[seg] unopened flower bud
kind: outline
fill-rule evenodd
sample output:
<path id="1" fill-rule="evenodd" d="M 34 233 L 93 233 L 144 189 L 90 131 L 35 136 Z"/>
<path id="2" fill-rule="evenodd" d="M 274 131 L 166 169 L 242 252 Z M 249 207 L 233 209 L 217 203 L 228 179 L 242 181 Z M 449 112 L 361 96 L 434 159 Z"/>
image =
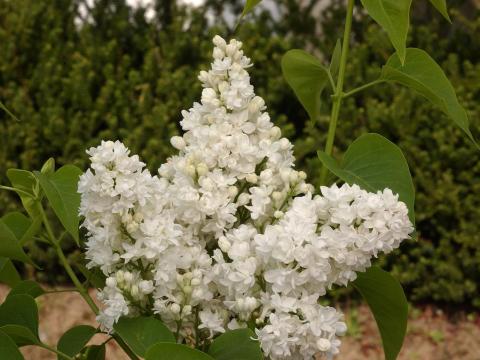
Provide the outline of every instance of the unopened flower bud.
<path id="1" fill-rule="evenodd" d="M 127 271 L 127 272 L 124 273 L 124 281 L 128 284 L 130 284 L 133 280 L 133 275 L 132 273 Z"/>
<path id="2" fill-rule="evenodd" d="M 112 277 L 108 277 L 106 280 L 106 285 L 109 287 L 115 287 L 117 283 L 116 279 Z"/>
<path id="3" fill-rule="evenodd" d="M 260 173 L 260 177 L 261 181 L 267 183 L 271 181 L 273 174 L 272 170 L 270 169 L 265 169 Z"/>
<path id="4" fill-rule="evenodd" d="M 124 271 L 120 270 L 118 271 L 117 271 L 116 275 L 116 279 L 118 284 L 123 284 L 124 280 Z"/>
<path id="5" fill-rule="evenodd" d="M 189 285 L 185 286 L 184 285 L 183 290 L 184 294 L 188 296 L 189 295 L 192 293 L 192 287 Z"/>
<path id="6" fill-rule="evenodd" d="M 293 184 L 297 183 L 299 179 L 298 172 L 294 171 L 292 171 L 289 176 L 289 182 Z"/>
<path id="7" fill-rule="evenodd" d="M 181 309 L 179 305 L 176 303 L 172 303 L 170 306 L 170 311 L 174 314 L 176 315 L 180 313 Z"/>
<path id="8" fill-rule="evenodd" d="M 126 229 L 129 233 L 133 233 L 138 230 L 139 226 L 140 225 L 136 222 L 132 221 L 126 225 Z"/>
<path id="9" fill-rule="evenodd" d="M 193 286 L 197 286 L 201 284 L 201 280 L 198 278 L 196 277 L 192 279 L 190 283 Z"/>
<path id="10" fill-rule="evenodd" d="M 193 277 L 193 276 L 192 272 L 186 272 L 183 276 L 184 278 L 187 282 L 191 280 Z"/>
<path id="11" fill-rule="evenodd" d="M 225 51 L 227 56 L 232 57 L 235 53 L 237 51 L 237 47 L 236 44 L 231 42 L 226 47 Z"/>
<path id="12" fill-rule="evenodd" d="M 197 171 L 198 176 L 203 176 L 208 173 L 209 170 L 207 165 L 204 163 L 202 162 L 198 164 L 196 168 L 196 173 Z"/>
<path id="13" fill-rule="evenodd" d="M 192 312 L 192 306 L 190 305 L 185 305 L 182 310 L 182 315 L 187 316 L 191 314 Z"/>
<path id="14" fill-rule="evenodd" d="M 243 193 L 239 195 L 237 202 L 238 206 L 242 206 L 248 204 L 250 200 L 250 195 L 246 193 Z"/>
<path id="15" fill-rule="evenodd" d="M 223 236 L 218 240 L 218 245 L 221 250 L 226 253 L 227 252 L 230 250 L 231 245 L 229 241 Z"/>
<path id="16" fill-rule="evenodd" d="M 139 295 L 139 289 L 137 285 L 135 284 L 134 283 L 131 287 L 130 291 L 131 295 L 134 299 L 138 299 Z"/>
<path id="17" fill-rule="evenodd" d="M 285 214 L 281 211 L 278 210 L 274 212 L 274 217 L 277 219 L 281 219 L 284 215 Z"/>
<path id="18" fill-rule="evenodd" d="M 195 166 L 191 165 L 187 165 L 185 168 L 185 173 L 190 176 L 193 177 L 194 177 L 196 173 L 196 169 Z"/>
<path id="19" fill-rule="evenodd" d="M 291 145 L 288 139 L 284 138 L 283 138 L 279 140 L 280 146 L 282 150 L 286 150 L 290 148 Z"/>
<path id="20" fill-rule="evenodd" d="M 272 199 L 276 202 L 278 202 L 282 200 L 284 196 L 281 192 L 277 191 L 273 191 L 275 192 L 272 192 Z"/>
<path id="21" fill-rule="evenodd" d="M 154 289 L 152 281 L 143 280 L 141 281 L 140 281 L 138 286 L 140 291 L 144 294 L 147 295 L 153 292 Z"/>
<path id="22" fill-rule="evenodd" d="M 213 44 L 218 47 L 222 49 L 222 50 L 225 49 L 226 45 L 226 41 L 221 37 L 219 35 L 215 35 L 215 37 L 213 39 Z"/>
<path id="23" fill-rule="evenodd" d="M 235 186 L 230 186 L 228 189 L 228 193 L 230 197 L 235 197 L 238 193 L 238 188 Z"/>
<path id="24" fill-rule="evenodd" d="M 280 139 L 281 135 L 281 131 L 279 127 L 275 126 L 271 128 L 269 132 L 270 136 L 270 137 L 272 140 L 276 140 Z"/>
<path id="25" fill-rule="evenodd" d="M 222 49 L 218 48 L 220 47 L 215 47 L 213 51 L 213 58 L 216 59 L 221 60 L 225 55 L 225 54 Z"/>
<path id="26" fill-rule="evenodd" d="M 303 171 L 299 171 L 298 174 L 298 175 L 301 180 L 305 180 L 307 178 L 307 174 Z"/>
<path id="27" fill-rule="evenodd" d="M 256 184 L 258 180 L 257 177 L 257 175 L 253 173 L 251 173 L 247 175 L 245 179 L 246 179 L 247 182 L 254 184 Z"/>
<path id="28" fill-rule="evenodd" d="M 328 351 L 331 347 L 331 343 L 328 339 L 322 338 L 321 338 L 317 340 L 317 346 L 320 351 L 324 352 Z"/>
<path id="29" fill-rule="evenodd" d="M 184 137 L 177 136 L 173 136 L 170 140 L 171 145 L 178 150 L 182 150 L 185 148 L 186 144 L 183 138 Z"/>

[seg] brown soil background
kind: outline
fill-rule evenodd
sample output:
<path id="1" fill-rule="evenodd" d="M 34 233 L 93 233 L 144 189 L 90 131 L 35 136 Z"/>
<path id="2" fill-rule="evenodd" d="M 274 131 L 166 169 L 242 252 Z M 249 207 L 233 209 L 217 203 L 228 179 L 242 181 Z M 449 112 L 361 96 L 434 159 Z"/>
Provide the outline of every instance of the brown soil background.
<path id="1" fill-rule="evenodd" d="M 398 360 L 480 360 L 480 314 L 466 314 L 460 311 L 449 316 L 440 310 L 428 306 L 421 309 L 415 309 L 411 311 L 405 343 Z M 60 293 L 44 295 L 37 299 L 40 317 L 40 337 L 45 343 L 55 346 L 60 336 L 67 330 L 75 325 L 86 324 L 95 325 L 95 320 L 82 298 L 77 293 Z M 381 342 L 374 320 L 366 306 L 361 306 L 354 309 L 344 309 L 346 316 L 349 332 L 342 340 L 341 353 L 334 360 L 383 360 Z M 57 359 L 55 355 L 45 350 L 33 347 L 23 347 L 22 352 L 27 360 L 52 360 Z M 110 341 L 107 348 L 107 360 L 128 360 L 128 358 Z M 0 285 L 0 301 L 3 301 L 8 292 L 8 288 Z M 106 339 L 100 335 L 96 335 L 91 343 L 99 344 Z"/>

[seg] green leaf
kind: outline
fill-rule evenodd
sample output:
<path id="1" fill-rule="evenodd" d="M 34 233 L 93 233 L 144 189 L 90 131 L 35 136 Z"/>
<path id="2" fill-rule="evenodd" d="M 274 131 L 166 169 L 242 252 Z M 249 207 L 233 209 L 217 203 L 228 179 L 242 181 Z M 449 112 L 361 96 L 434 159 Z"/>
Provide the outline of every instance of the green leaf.
<path id="1" fill-rule="evenodd" d="M 139 317 L 135 318 L 122 318 L 114 325 L 114 329 L 138 356 L 144 356 L 148 348 L 158 342 L 175 342 L 175 338 L 171 331 L 159 320 L 153 317 Z"/>
<path id="2" fill-rule="evenodd" d="M 354 141 L 348 148 L 344 155 L 341 165 L 338 165 L 334 159 L 322 152 L 318 152 L 318 157 L 329 170 L 345 182 L 351 184 L 356 184 L 367 191 L 374 192 L 388 188 L 399 195 L 399 199 L 405 203 L 408 207 L 410 220 L 414 223 L 414 212 L 415 190 L 407 162 L 401 150 L 392 142 L 380 135 L 371 133 L 363 135 Z"/>
<path id="3" fill-rule="evenodd" d="M 72 357 L 76 355 L 81 352 L 81 351 L 92 337 L 97 333 L 96 329 L 94 327 L 86 325 L 80 325 L 72 328 L 63 334 L 58 343 L 57 348 L 60 351 Z M 58 360 L 62 359 L 59 355 Z"/>
<path id="4" fill-rule="evenodd" d="M 95 345 L 89 346 L 85 348 L 85 351 L 81 352 L 85 355 L 84 359 L 87 360 L 105 360 L 106 350 L 105 344 L 102 345 Z"/>
<path id="5" fill-rule="evenodd" d="M 20 212 L 12 212 L 3 216 L 2 219 L 5 225 L 7 225 L 14 234 L 17 239 L 21 239 L 27 231 L 31 225 L 32 221 Z"/>
<path id="6" fill-rule="evenodd" d="M 103 273 L 99 268 L 94 268 L 90 269 L 86 268 L 87 267 L 82 264 L 76 261 L 75 265 L 83 275 L 89 283 L 93 285 L 95 288 L 100 289 L 104 287 L 105 287 L 106 276 Z"/>
<path id="7" fill-rule="evenodd" d="M 145 360 L 214 360 L 212 357 L 198 350 L 188 347 L 184 345 L 173 343 L 163 343 L 161 342 L 154 345 L 150 348 L 148 350 L 145 357 Z"/>
<path id="8" fill-rule="evenodd" d="M 9 325 L 17 325 L 26 327 L 28 329 L 38 338 L 38 312 L 37 305 L 33 297 L 23 294 L 18 295 L 8 296 L 4 303 L 0 305 L 0 326 Z"/>
<path id="9" fill-rule="evenodd" d="M 361 0 L 362 4 L 369 14 L 387 33 L 393 46 L 397 51 L 402 62 L 402 64 L 405 60 L 406 48 L 406 44 L 409 26 L 409 16 L 412 0 Z"/>
<path id="10" fill-rule="evenodd" d="M 21 280 L 21 278 L 18 272 L 10 259 L 4 257 L 0 257 L 0 282 L 12 287 L 16 286 Z"/>
<path id="11" fill-rule="evenodd" d="M 73 237 L 78 245 L 79 241 L 78 229 L 79 225 L 79 217 L 78 213 L 80 204 L 80 195 L 77 191 L 77 184 L 82 171 L 74 165 L 65 165 L 52 174 L 43 174 L 39 172 L 35 172 L 40 182 L 40 184 L 52 208 L 64 227 Z"/>
<path id="12" fill-rule="evenodd" d="M 405 63 L 403 67 L 399 60 L 398 55 L 394 54 L 388 60 L 382 71 L 381 79 L 392 82 L 396 82 L 413 89 L 436 105 L 460 127 L 475 144 L 475 141 L 469 127 L 469 120 L 466 112 L 459 103 L 453 87 L 438 64 L 423 50 L 410 47 L 407 51 Z"/>
<path id="13" fill-rule="evenodd" d="M 238 330 L 229 331 L 221 335 L 214 340 L 209 349 L 209 353 L 215 360 L 259 360 L 263 359 L 261 348 L 258 340 L 252 340 L 255 336 L 254 332 L 249 329 L 236 329 Z"/>
<path id="14" fill-rule="evenodd" d="M 55 161 L 53 158 L 49 158 L 43 165 L 40 171 L 43 174 L 53 174 L 55 170 Z"/>
<path id="15" fill-rule="evenodd" d="M 0 101 L 0 109 L 1 109 L 7 113 L 13 120 L 20 122 L 20 121 L 13 113 L 9 111 L 7 107 Z"/>
<path id="16" fill-rule="evenodd" d="M 0 327 L 0 331 L 6 334 L 19 346 L 32 345 L 36 345 L 40 344 L 39 339 L 34 335 L 30 329 L 24 326 L 18 325 L 5 325 Z"/>
<path id="17" fill-rule="evenodd" d="M 262 0 L 246 0 L 246 1 L 241 17 L 245 16 L 247 14 L 252 11 L 254 7 L 258 5 Z"/>
<path id="18" fill-rule="evenodd" d="M 367 302 L 374 316 L 382 338 L 385 355 L 385 360 L 395 360 L 402 346 L 407 327 L 408 303 L 400 283 L 388 273 L 377 267 L 373 266 L 364 273 L 358 273 L 358 277 L 353 284 Z"/>
<path id="19" fill-rule="evenodd" d="M 441 13 L 444 18 L 450 22 L 451 22 L 451 20 L 448 13 L 447 7 L 446 0 L 430 0 L 430 1 L 435 8 Z"/>
<path id="20" fill-rule="evenodd" d="M 18 193 L 19 196 L 25 209 L 31 218 L 36 218 L 39 214 L 38 207 L 37 209 L 34 190 L 37 185 L 37 181 L 33 173 L 25 170 L 17 169 L 8 169 L 7 172 L 7 176 L 11 183 L 14 188 L 21 190 L 27 193 L 31 194 L 31 196 L 26 195 Z"/>
<path id="21" fill-rule="evenodd" d="M 336 79 L 339 69 L 340 65 L 342 41 L 339 38 L 336 43 L 335 47 L 333 51 L 330 63 L 329 70 L 331 74 L 332 78 Z"/>
<path id="22" fill-rule="evenodd" d="M 289 51 L 283 56 L 281 65 L 284 77 L 309 115 L 310 119 L 317 121 L 319 112 L 321 93 L 329 81 L 328 76 L 328 71 L 317 58 L 302 50 L 295 49 Z"/>
<path id="23" fill-rule="evenodd" d="M 23 356 L 18 349 L 15 343 L 9 336 L 4 333 L 0 331 L 0 354 L 2 355 L 2 359 L 15 360 L 24 360 Z"/>
<path id="24" fill-rule="evenodd" d="M 27 263 L 34 265 L 31 259 L 27 256 L 16 237 L 14 232 L 7 226 L 3 220 L 0 220 L 0 256 L 9 258 L 10 259 L 18 260 Z"/>
<path id="25" fill-rule="evenodd" d="M 20 294 L 29 295 L 34 298 L 35 298 L 44 294 L 45 292 L 41 287 L 39 284 L 34 281 L 30 280 L 26 280 L 19 283 L 14 287 L 12 289 L 7 296 L 22 295 Z"/>

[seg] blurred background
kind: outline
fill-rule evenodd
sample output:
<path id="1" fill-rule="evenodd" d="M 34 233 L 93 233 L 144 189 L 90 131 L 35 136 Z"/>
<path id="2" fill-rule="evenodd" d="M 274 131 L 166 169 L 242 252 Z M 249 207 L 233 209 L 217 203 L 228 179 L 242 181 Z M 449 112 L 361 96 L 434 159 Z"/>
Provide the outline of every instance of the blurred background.
<path id="1" fill-rule="evenodd" d="M 315 151 L 324 146 L 329 110 L 325 103 L 319 121 L 311 121 L 282 77 L 280 59 L 291 48 L 303 48 L 327 60 L 343 30 L 344 2 L 337 0 L 266 0 L 235 29 L 235 24 L 244 4 L 243 0 L 0 0 L 0 99 L 21 121 L 16 122 L 0 111 L 0 183 L 7 183 L 6 170 L 11 167 L 37 169 L 51 156 L 60 164 L 73 163 L 85 169 L 87 164 L 86 148 L 97 145 L 101 139 L 120 139 L 154 171 L 173 151 L 168 139 L 179 132 L 180 110 L 189 108 L 200 97 L 201 87 L 196 78 L 199 71 L 209 67 L 212 36 L 235 37 L 243 42 L 245 51 L 254 63 L 251 74 L 257 93 L 265 99 L 272 119 L 294 143 L 298 167 L 307 171 L 311 182 L 316 183 L 320 167 Z M 480 322 L 477 315 L 480 305 L 480 154 L 466 138 L 442 113 L 420 97 L 401 87 L 380 85 L 344 102 L 333 154 L 339 157 L 353 139 L 365 132 L 377 132 L 397 143 L 405 153 L 416 187 L 416 214 L 418 239 L 409 241 L 398 251 L 378 261 L 401 281 L 413 305 L 411 317 L 418 322 L 422 339 L 432 347 L 432 359 L 480 359 L 480 344 L 462 341 L 471 336 L 480 337 Z M 409 45 L 424 49 L 440 64 L 455 87 L 461 103 L 469 112 L 473 133 L 478 139 L 480 130 L 480 0 L 448 0 L 452 24 L 443 19 L 426 0 L 414 0 Z M 375 79 L 393 50 L 385 33 L 357 7 L 353 26 L 352 47 L 347 69 L 346 87 L 351 88 Z M 347 310 L 355 296 L 343 290 L 332 293 L 346 306 L 352 338 L 352 353 L 344 359 L 363 359 L 360 354 L 377 351 L 378 338 L 363 343 L 369 328 L 375 329 L 365 309 Z M 43 269 L 24 268 L 26 275 L 48 284 L 64 284 L 67 278 L 59 269 L 54 252 L 35 244 L 28 250 Z M 3 191 L 0 195 L 1 214 L 18 207 L 17 199 Z M 417 355 L 402 353 L 405 359 L 430 359 L 424 351 Z M 71 257 L 81 256 L 72 246 L 66 245 Z M 420 346 L 411 339 L 411 348 Z"/>

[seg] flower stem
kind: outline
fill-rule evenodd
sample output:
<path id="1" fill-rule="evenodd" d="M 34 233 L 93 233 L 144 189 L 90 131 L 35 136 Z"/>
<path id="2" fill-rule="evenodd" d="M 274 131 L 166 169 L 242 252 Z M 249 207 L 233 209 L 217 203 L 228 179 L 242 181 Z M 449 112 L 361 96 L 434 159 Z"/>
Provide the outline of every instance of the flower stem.
<path id="1" fill-rule="evenodd" d="M 343 89 L 347 59 L 348 55 L 351 30 L 353 16 L 354 0 L 348 0 L 347 7 L 346 21 L 345 24 L 340 61 L 339 73 L 334 96 L 333 97 L 333 101 L 330 121 L 325 149 L 325 153 L 328 155 L 332 154 L 333 145 L 335 136 L 336 128 L 341 106 L 343 95 Z M 320 179 L 321 185 L 325 184 L 328 171 L 327 167 L 323 166 L 321 170 Z"/>
<path id="2" fill-rule="evenodd" d="M 373 81 L 361 86 L 351 90 L 352 91 L 347 92 L 343 94 L 343 98 L 346 98 L 355 94 L 368 88 L 380 83 L 384 82 L 384 80 L 380 79 L 376 79 L 378 80 Z"/>
<path id="3" fill-rule="evenodd" d="M 59 359 L 69 360 L 73 360 L 75 359 L 62 352 L 46 344 L 42 343 L 38 345 L 40 347 L 50 351 L 58 355 Z"/>

